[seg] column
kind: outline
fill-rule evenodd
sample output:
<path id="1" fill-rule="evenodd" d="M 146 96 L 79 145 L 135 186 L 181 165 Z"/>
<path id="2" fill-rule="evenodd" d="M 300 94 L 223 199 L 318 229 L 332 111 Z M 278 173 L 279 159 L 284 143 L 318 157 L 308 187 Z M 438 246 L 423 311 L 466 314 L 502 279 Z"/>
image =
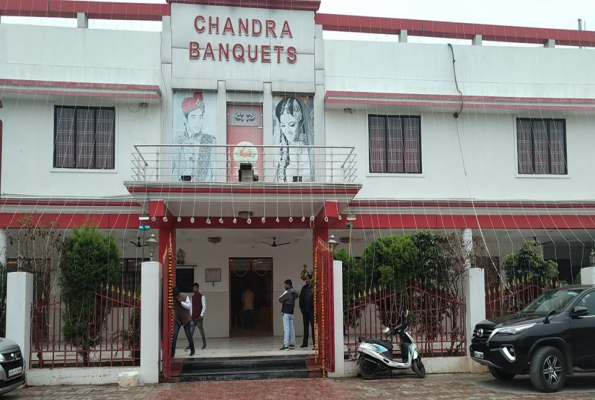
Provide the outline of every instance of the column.
<path id="1" fill-rule="evenodd" d="M 403 43 L 407 43 L 408 41 L 408 34 L 407 30 L 401 30 L 399 33 L 399 42 Z"/>
<path id="2" fill-rule="evenodd" d="M 464 229 L 462 233 L 464 250 L 466 254 L 465 259 L 466 271 L 463 283 L 466 307 L 466 349 L 468 353 L 471 344 L 472 336 L 475 325 L 486 319 L 485 306 L 485 281 L 484 270 L 479 268 L 472 268 L 473 242 L 471 229 Z M 486 368 L 474 362 L 468 357 L 469 372 L 482 372 Z"/>
<path id="3" fill-rule="evenodd" d="M 161 314 L 160 310 L 161 292 L 161 263 L 152 261 L 150 262 L 143 262 L 141 266 L 141 335 L 140 339 L 141 351 L 140 376 L 141 382 L 145 384 L 155 384 L 159 382 L 160 358 L 160 318 Z"/>
<path id="4" fill-rule="evenodd" d="M 30 347 L 31 325 L 31 309 L 33 297 L 33 274 L 25 272 L 12 272 L 8 274 L 7 285 L 7 300 L 6 323 L 6 338 L 12 340 L 18 344 L 22 352 L 23 358 L 26 362 L 26 367 L 30 368 Z"/>
<path id="5" fill-rule="evenodd" d="M 590 258 L 590 266 L 581 269 L 581 283 L 585 285 L 595 285 L 595 249 L 591 251 Z"/>
<path id="6" fill-rule="evenodd" d="M 345 371 L 343 324 L 343 288 L 342 265 L 342 261 L 333 261 L 333 279 L 334 301 L 334 327 L 335 345 L 333 350 L 335 353 L 335 372 L 329 374 L 329 377 L 344 377 Z"/>
<path id="7" fill-rule="evenodd" d="M 7 238 L 6 233 L 4 229 L 0 229 L 0 264 L 2 264 L 5 268 L 6 266 L 7 244 Z"/>

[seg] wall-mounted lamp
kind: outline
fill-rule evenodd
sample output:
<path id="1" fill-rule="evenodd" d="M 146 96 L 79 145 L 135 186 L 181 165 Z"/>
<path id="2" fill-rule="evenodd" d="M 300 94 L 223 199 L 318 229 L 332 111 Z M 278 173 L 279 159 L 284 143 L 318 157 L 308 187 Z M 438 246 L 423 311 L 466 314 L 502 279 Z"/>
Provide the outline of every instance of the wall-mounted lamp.
<path id="1" fill-rule="evenodd" d="M 330 238 L 327 242 L 332 252 L 334 253 L 335 250 L 339 243 L 336 240 L 333 234 Z"/>
<path id="2" fill-rule="evenodd" d="M 156 237 L 155 234 L 151 234 L 150 237 L 144 243 L 148 245 L 150 252 L 150 258 L 152 261 L 154 251 L 155 251 L 159 243 L 159 242 Z"/>

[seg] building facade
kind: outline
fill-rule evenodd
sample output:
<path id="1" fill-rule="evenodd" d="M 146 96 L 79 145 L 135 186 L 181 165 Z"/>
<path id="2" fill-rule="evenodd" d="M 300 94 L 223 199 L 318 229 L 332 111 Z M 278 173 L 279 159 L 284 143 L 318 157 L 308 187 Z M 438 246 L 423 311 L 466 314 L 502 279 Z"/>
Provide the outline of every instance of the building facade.
<path id="1" fill-rule="evenodd" d="M 425 28 L 423 22 L 317 14 L 319 1 L 293 1 L 291 9 L 261 7 L 248 1 L 172 1 L 166 5 L 120 7 L 109 12 L 96 8 L 29 10 L 4 8 L 4 16 L 78 17 L 78 29 L 0 23 L 0 131 L 2 140 L 0 228 L 4 229 L 4 257 L 9 261 L 19 258 L 18 245 L 6 237 L 17 237 L 27 215 L 41 227 L 52 221 L 65 232 L 89 222 L 114 235 L 120 244 L 126 284 L 134 285 L 137 261 L 150 257 L 137 227 L 148 225 L 159 238 L 159 260 L 170 241 L 178 253 L 178 285 L 185 287 L 197 281 L 208 300 L 207 336 L 224 337 L 238 333 L 242 291 L 247 287 L 256 292 L 257 319 L 262 333 L 282 334 L 280 308 L 276 300 L 289 277 L 299 289 L 303 269 L 312 270 L 314 244 L 332 234 L 357 257 L 369 243 L 380 236 L 430 229 L 444 234 L 470 228 L 496 262 L 528 240 L 536 240 L 546 258 L 558 261 L 562 278 L 571 282 L 587 262 L 595 237 L 595 186 L 590 165 L 595 147 L 595 53 L 578 46 L 593 46 L 594 33 L 546 30 L 517 32 L 512 28 L 464 24 Z M 88 29 L 88 18 L 162 21 L 161 32 Z M 326 40 L 324 31 L 400 34 L 400 41 Z M 407 43 L 407 34 L 471 40 L 463 45 Z M 523 42 L 491 47 L 481 41 Z"/>

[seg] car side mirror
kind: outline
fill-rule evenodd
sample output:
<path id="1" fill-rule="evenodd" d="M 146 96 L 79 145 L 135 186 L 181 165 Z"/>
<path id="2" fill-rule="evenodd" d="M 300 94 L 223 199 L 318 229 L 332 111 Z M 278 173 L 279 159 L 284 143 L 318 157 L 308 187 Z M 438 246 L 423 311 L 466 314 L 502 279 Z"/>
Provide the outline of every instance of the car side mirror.
<path id="1" fill-rule="evenodd" d="M 574 318 L 578 318 L 583 317 L 589 315 L 589 311 L 586 307 L 580 306 L 575 306 L 571 313 L 571 317 Z"/>

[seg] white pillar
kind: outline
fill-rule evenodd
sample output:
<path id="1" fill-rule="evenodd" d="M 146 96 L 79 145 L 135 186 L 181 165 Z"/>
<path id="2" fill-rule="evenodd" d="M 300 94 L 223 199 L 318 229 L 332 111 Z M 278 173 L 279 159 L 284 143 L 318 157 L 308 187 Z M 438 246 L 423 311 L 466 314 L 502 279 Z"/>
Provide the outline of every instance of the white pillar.
<path id="1" fill-rule="evenodd" d="M 0 264 L 1 264 L 5 267 L 6 267 L 7 245 L 7 238 L 6 233 L 4 229 L 0 229 Z"/>
<path id="2" fill-rule="evenodd" d="M 485 281 L 484 270 L 479 268 L 471 268 L 467 270 L 464 282 L 464 289 L 466 305 L 466 348 L 468 353 L 470 348 L 474 328 L 476 324 L 486 319 L 485 304 Z M 469 372 L 481 372 L 486 369 L 468 358 L 469 366 Z"/>
<path id="3" fill-rule="evenodd" d="M 161 282 L 161 264 L 158 262 L 143 262 L 141 266 L 141 336 L 140 340 L 141 350 L 140 379 L 143 384 L 151 384 L 158 383 L 159 379 L 160 361 L 160 326 Z"/>
<path id="4" fill-rule="evenodd" d="M 553 39 L 549 39 L 545 42 L 544 47 L 547 48 L 555 48 L 555 40 Z"/>
<path id="5" fill-rule="evenodd" d="M 482 44 L 482 35 L 474 35 L 474 36 L 472 40 L 472 45 L 481 46 Z"/>
<path id="6" fill-rule="evenodd" d="M 595 285 L 595 266 L 589 266 L 591 267 L 582 268 L 581 271 L 581 284 L 586 285 Z"/>
<path id="7" fill-rule="evenodd" d="M 473 246 L 473 241 L 472 230 L 467 228 L 462 231 L 462 239 L 465 256 L 465 268 L 464 289 L 466 308 L 466 324 L 465 328 L 466 338 L 466 349 L 468 353 L 471 344 L 472 336 L 475 325 L 486 319 L 485 304 L 485 279 L 484 270 L 479 268 L 472 268 Z M 468 356 L 469 372 L 483 372 L 485 368 L 474 362 Z"/>
<path id="8" fill-rule="evenodd" d="M 33 274 L 25 272 L 8 272 L 7 287 L 6 335 L 6 338 L 12 340 L 18 344 L 22 352 L 23 358 L 26 362 L 26 367 L 30 368 L 30 348 L 31 326 L 31 309 L 33 298 Z"/>
<path id="9" fill-rule="evenodd" d="M 407 43 L 408 41 L 408 31 L 406 30 L 401 30 L 399 33 L 399 42 L 403 43 Z"/>
<path id="10" fill-rule="evenodd" d="M 329 377 L 344 377 L 345 372 L 343 324 L 343 288 L 342 265 L 342 261 L 334 261 L 333 265 L 334 317 L 334 324 L 335 346 L 334 350 L 335 356 L 335 373 L 329 373 Z"/>
<path id="11" fill-rule="evenodd" d="M 88 28 L 88 15 L 85 13 L 77 13 L 77 27 L 85 29 Z"/>

